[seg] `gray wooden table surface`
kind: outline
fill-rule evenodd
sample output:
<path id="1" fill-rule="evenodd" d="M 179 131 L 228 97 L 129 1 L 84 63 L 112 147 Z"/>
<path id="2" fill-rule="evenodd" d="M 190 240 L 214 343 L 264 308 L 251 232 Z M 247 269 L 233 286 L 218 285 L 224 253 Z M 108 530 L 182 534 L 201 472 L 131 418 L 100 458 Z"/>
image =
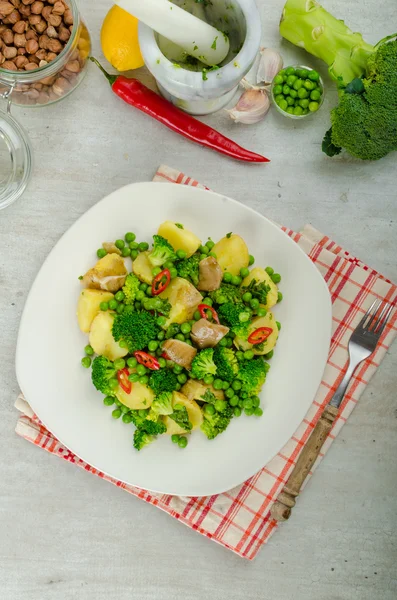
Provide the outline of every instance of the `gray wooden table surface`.
<path id="1" fill-rule="evenodd" d="M 35 170 L 28 192 L 15 204 L 0 214 L 0 316 L 1 322 L 0 371 L 0 597 L 4 600 L 135 599 L 140 600 L 175 599 L 291 600 L 394 600 L 397 596 L 396 564 L 397 480 L 397 446 L 396 367 L 397 345 L 390 351 L 350 419 L 303 494 L 290 522 L 283 525 L 253 563 L 248 563 L 124 492 L 30 445 L 13 434 L 17 416 L 13 406 L 18 390 L 14 369 L 14 353 L 19 320 L 26 296 L 40 265 L 58 238 L 81 214 L 108 193 L 128 183 L 150 179 L 161 161 L 185 171 L 209 186 L 235 198 L 275 220 L 297 229 L 308 221 L 397 282 L 396 240 L 397 190 L 396 153 L 372 165 L 345 159 L 329 160 L 320 152 L 321 137 L 328 124 L 327 112 L 336 99 L 331 83 L 327 80 L 327 98 L 321 115 L 304 123 L 291 122 L 273 111 L 258 127 L 235 126 L 223 112 L 204 119 L 238 141 L 273 158 L 269 165 L 257 168 L 237 163 L 185 142 L 144 115 L 134 111 L 115 98 L 103 77 L 93 65 L 80 88 L 63 103 L 42 109 L 14 111 L 29 132 L 35 155 Z M 391 31 L 395 1 L 326 0 L 326 7 L 373 43 Z M 284 0 L 260 0 L 265 45 L 281 48 L 286 63 L 309 62 L 326 74 L 324 67 L 278 38 L 278 22 Z M 98 31 L 111 0 L 80 0 L 81 10 L 92 33 L 94 53 L 101 57 Z"/>

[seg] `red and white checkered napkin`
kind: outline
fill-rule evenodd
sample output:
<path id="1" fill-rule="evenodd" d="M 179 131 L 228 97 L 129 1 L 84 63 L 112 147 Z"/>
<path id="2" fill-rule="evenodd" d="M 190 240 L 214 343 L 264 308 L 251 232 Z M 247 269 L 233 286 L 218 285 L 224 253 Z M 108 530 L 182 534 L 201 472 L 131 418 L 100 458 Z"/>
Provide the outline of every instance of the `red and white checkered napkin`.
<path id="1" fill-rule="evenodd" d="M 301 232 L 297 233 L 283 227 L 283 231 L 301 246 L 322 274 L 329 288 L 333 305 L 333 328 L 332 341 L 327 365 L 319 390 L 305 418 L 294 435 L 276 457 L 254 476 L 241 485 L 220 495 L 189 498 L 155 494 L 121 483 L 92 468 L 62 445 L 50 432 L 45 429 L 22 397 L 18 398 L 16 406 L 23 414 L 18 420 L 16 433 L 44 449 L 97 475 L 124 489 L 130 493 L 160 508 L 179 521 L 247 559 L 253 559 L 262 545 L 266 543 L 277 527 L 276 522 L 270 518 L 270 508 L 287 479 L 301 450 L 314 427 L 322 411 L 340 382 L 347 364 L 347 343 L 352 331 L 375 298 L 379 298 L 395 303 L 397 299 L 397 287 L 307 224 Z M 349 416 L 397 333 L 397 311 L 394 311 L 391 319 L 384 332 L 375 354 L 358 369 L 346 395 L 339 415 L 323 448 L 323 454 L 327 451 Z M 196 181 L 169 167 L 161 166 L 155 176 L 154 180 L 203 187 Z M 322 460 L 322 453 L 315 466 Z"/>

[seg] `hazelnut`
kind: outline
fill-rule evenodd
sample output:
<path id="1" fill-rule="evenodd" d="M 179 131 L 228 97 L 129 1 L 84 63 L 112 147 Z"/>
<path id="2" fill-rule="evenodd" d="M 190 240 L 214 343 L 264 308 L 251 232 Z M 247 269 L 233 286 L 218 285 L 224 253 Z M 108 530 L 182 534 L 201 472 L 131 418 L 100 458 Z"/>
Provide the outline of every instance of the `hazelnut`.
<path id="1" fill-rule="evenodd" d="M 57 58 L 57 54 L 53 52 L 48 52 L 46 56 L 46 61 L 49 62 L 50 62 Z"/>
<path id="2" fill-rule="evenodd" d="M 37 90 L 33 88 L 32 88 L 27 92 L 26 93 L 27 97 L 31 99 L 31 100 L 35 100 L 39 98 L 40 94 L 41 93 Z"/>
<path id="3" fill-rule="evenodd" d="M 47 5 L 43 8 L 41 15 L 42 13 L 42 17 L 47 20 L 50 15 L 52 11 L 52 7 Z"/>
<path id="4" fill-rule="evenodd" d="M 4 56 L 7 60 L 10 59 L 14 59 L 17 55 L 17 48 L 13 47 L 15 46 L 8 47 L 10 46 L 6 46 L 3 50 L 2 52 Z"/>
<path id="5" fill-rule="evenodd" d="M 73 73 L 78 73 L 80 70 L 80 65 L 78 60 L 72 60 L 67 63 L 65 67 L 66 69 L 67 70 Z"/>
<path id="6" fill-rule="evenodd" d="M 62 77 L 58 77 L 58 78 L 52 87 L 52 91 L 58 96 L 61 96 L 65 94 L 70 88 L 70 84 L 66 78 Z"/>
<path id="7" fill-rule="evenodd" d="M 33 26 L 37 25 L 42 20 L 40 15 L 35 14 L 31 14 L 28 19 L 30 25 Z"/>
<path id="8" fill-rule="evenodd" d="M 21 3 L 21 0 L 10 0 L 10 1 L 13 5 L 14 7 L 18 9 Z"/>
<path id="9" fill-rule="evenodd" d="M 49 24 L 55 27 L 59 27 L 62 22 L 62 17 L 58 15 L 56 15 L 52 13 L 53 14 L 50 14 L 47 20 Z"/>
<path id="10" fill-rule="evenodd" d="M 3 61 L 2 67 L 3 69 L 8 70 L 16 71 L 17 69 L 17 68 L 14 62 L 10 61 L 5 61 L 4 63 Z"/>
<path id="11" fill-rule="evenodd" d="M 30 39 L 32 40 L 28 40 L 25 47 L 28 54 L 34 54 L 39 50 L 39 46 L 38 42 L 34 39 Z"/>
<path id="12" fill-rule="evenodd" d="M 40 49 L 36 52 L 36 56 L 39 60 L 43 60 L 47 57 L 46 56 L 47 53 L 45 49 Z"/>
<path id="13" fill-rule="evenodd" d="M 39 37 L 39 47 L 44 49 L 48 49 L 48 43 L 50 40 L 50 38 L 46 35 L 44 34 Z"/>
<path id="14" fill-rule="evenodd" d="M 34 30 L 30 29 L 26 32 L 26 39 L 28 40 L 35 39 L 37 42 L 38 40 L 38 35 Z"/>
<path id="15" fill-rule="evenodd" d="M 31 13 L 34 14 L 39 15 L 41 14 L 44 7 L 44 3 L 42 1 L 38 0 L 35 0 L 31 6 Z"/>
<path id="16" fill-rule="evenodd" d="M 24 33 L 20 34 L 16 33 L 14 36 L 14 44 L 17 48 L 20 47 L 25 47 L 27 42 L 26 37 Z"/>
<path id="17" fill-rule="evenodd" d="M 13 29 L 14 32 L 20 34 L 25 32 L 27 28 L 27 24 L 24 20 L 20 20 L 14 24 L 12 29 Z"/>
<path id="18" fill-rule="evenodd" d="M 21 20 L 21 17 L 18 11 L 19 10 L 14 9 L 12 13 L 9 15 L 8 19 L 10 24 L 14 25 L 16 23 Z"/>
<path id="19" fill-rule="evenodd" d="M 57 53 L 61 52 L 61 51 L 63 47 L 60 41 L 56 39 L 49 39 L 47 46 L 47 49 L 51 52 Z"/>
<path id="20" fill-rule="evenodd" d="M 73 15 L 72 11 L 68 8 L 69 9 L 66 9 L 63 16 L 65 24 L 71 26 L 69 25 L 73 25 Z"/>
<path id="21" fill-rule="evenodd" d="M 14 9 L 14 7 L 11 3 L 4 1 L 0 1 L 0 14 L 4 17 L 6 17 L 12 13 Z"/>
<path id="22" fill-rule="evenodd" d="M 49 26 L 48 26 L 45 32 L 46 35 L 51 38 L 58 38 L 58 33 L 55 28 L 51 25 Z"/>
<path id="23" fill-rule="evenodd" d="M 64 2 L 56 1 L 53 7 L 53 14 L 58 15 L 63 15 L 66 9 L 64 4 L 62 3 Z"/>
<path id="24" fill-rule="evenodd" d="M 50 97 L 48 93 L 45 91 L 41 91 L 37 100 L 37 103 L 40 104 L 45 104 L 49 101 Z"/>
<path id="25" fill-rule="evenodd" d="M 5 58 L 3 54 L 2 53 L 1 51 L 0 53 L 0 65 L 1 65 L 5 62 Z"/>
<path id="26" fill-rule="evenodd" d="M 56 0 L 47 0 L 48 4 L 53 5 L 55 4 Z"/>
<path id="27" fill-rule="evenodd" d="M 27 56 L 17 56 L 14 62 L 18 69 L 23 69 L 24 67 L 29 61 L 26 57 Z"/>
<path id="28" fill-rule="evenodd" d="M 30 6 L 27 6 L 23 4 L 21 4 L 18 9 L 21 15 L 25 16 L 26 17 L 30 16 L 31 12 L 31 10 Z"/>
<path id="29" fill-rule="evenodd" d="M 26 49 L 24 48 L 19 48 L 18 51 L 18 55 L 25 55 L 26 53 Z"/>
<path id="30" fill-rule="evenodd" d="M 38 64 L 37 64 L 34 62 L 28 62 L 24 67 L 26 71 L 28 71 L 33 70 L 38 68 Z"/>
<path id="31" fill-rule="evenodd" d="M 44 85 L 52 86 L 55 81 L 56 77 L 54 76 L 48 76 L 50 77 L 46 77 L 40 80 L 40 82 Z"/>
<path id="32" fill-rule="evenodd" d="M 43 19 L 41 18 L 40 22 L 36 25 L 35 26 L 35 30 L 40 34 L 42 34 L 45 30 L 47 27 L 47 22 Z"/>
<path id="33" fill-rule="evenodd" d="M 12 45 L 14 41 L 14 35 L 12 31 L 8 29 L 7 29 L 3 31 L 1 35 L 3 42 L 7 45 Z"/>
<path id="34" fill-rule="evenodd" d="M 49 63 L 45 60 L 40 60 L 39 65 L 40 69 L 41 68 L 47 65 Z"/>
<path id="35" fill-rule="evenodd" d="M 29 5 L 33 3 L 35 1 L 33 0 L 22 0 L 22 3 L 25 5 Z"/>
<path id="36" fill-rule="evenodd" d="M 70 37 L 70 30 L 61 25 L 58 29 L 58 36 L 61 41 L 66 42 L 68 41 Z"/>

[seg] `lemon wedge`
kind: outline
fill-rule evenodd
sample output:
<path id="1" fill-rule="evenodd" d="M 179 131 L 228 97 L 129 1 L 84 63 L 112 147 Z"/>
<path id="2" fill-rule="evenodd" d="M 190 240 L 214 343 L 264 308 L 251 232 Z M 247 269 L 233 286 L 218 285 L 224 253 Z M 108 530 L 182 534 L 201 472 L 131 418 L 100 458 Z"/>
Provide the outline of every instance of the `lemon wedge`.
<path id="1" fill-rule="evenodd" d="M 121 72 L 140 68 L 145 64 L 140 50 L 138 38 L 138 19 L 115 4 L 108 12 L 104 20 L 101 31 L 101 44 L 103 53 L 105 57 L 115 69 Z"/>

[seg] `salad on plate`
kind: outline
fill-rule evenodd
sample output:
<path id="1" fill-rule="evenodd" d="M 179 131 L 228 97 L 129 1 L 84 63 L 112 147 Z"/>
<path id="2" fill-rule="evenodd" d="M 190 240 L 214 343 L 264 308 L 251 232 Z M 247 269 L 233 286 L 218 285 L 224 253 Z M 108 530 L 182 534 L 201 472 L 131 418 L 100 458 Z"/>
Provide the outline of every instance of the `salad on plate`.
<path id="1" fill-rule="evenodd" d="M 216 243 L 209 238 L 205 244 L 182 224 L 167 221 L 161 224 L 151 246 L 146 242 L 138 242 L 134 233 L 128 232 L 123 239 L 104 243 L 97 253 L 99 261 L 80 280 L 84 287 L 79 296 L 77 314 L 79 328 L 90 337 L 81 365 L 91 369 L 92 384 L 104 395 L 104 405 L 113 407 L 112 417 L 134 425 L 133 444 L 138 451 L 153 442 L 159 435 L 166 434 L 181 448 L 186 448 L 190 434 L 197 429 L 211 441 L 226 430 L 232 419 L 242 415 L 259 417 L 263 414 L 259 395 L 265 382 L 281 326 L 270 310 L 283 298 L 277 286 L 282 277 L 270 267 L 253 267 L 254 259 L 241 236 L 231 232 Z"/>

